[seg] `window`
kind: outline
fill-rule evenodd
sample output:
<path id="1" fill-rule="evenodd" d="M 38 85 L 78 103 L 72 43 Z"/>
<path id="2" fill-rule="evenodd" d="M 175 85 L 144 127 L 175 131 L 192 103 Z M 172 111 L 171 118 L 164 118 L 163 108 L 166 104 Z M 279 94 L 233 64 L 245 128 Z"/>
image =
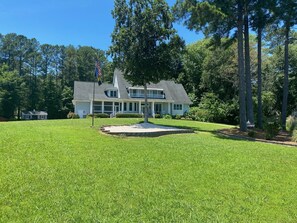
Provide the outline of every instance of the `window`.
<path id="1" fill-rule="evenodd" d="M 127 111 L 127 103 L 125 101 L 124 106 L 124 111 Z"/>
<path id="2" fill-rule="evenodd" d="M 102 102 L 94 102 L 94 113 L 101 113 L 102 111 Z"/>
<path id="3" fill-rule="evenodd" d="M 182 104 L 174 104 L 174 110 L 182 110 Z"/>
<path id="4" fill-rule="evenodd" d="M 129 104 L 129 111 L 134 111 L 132 109 L 132 105 L 134 104 L 130 103 Z"/>
<path id="5" fill-rule="evenodd" d="M 156 98 L 161 99 L 165 98 L 164 95 L 163 90 L 159 90 L 159 89 L 154 90 L 150 89 L 151 90 L 147 90 L 148 99 L 149 98 Z M 142 89 L 130 89 L 130 97 L 135 98 L 144 98 L 144 90 Z"/>
<path id="6" fill-rule="evenodd" d="M 110 97 L 117 97 L 117 91 L 110 91 Z"/>
<path id="7" fill-rule="evenodd" d="M 104 102 L 104 111 L 105 113 L 112 112 L 112 102 Z"/>

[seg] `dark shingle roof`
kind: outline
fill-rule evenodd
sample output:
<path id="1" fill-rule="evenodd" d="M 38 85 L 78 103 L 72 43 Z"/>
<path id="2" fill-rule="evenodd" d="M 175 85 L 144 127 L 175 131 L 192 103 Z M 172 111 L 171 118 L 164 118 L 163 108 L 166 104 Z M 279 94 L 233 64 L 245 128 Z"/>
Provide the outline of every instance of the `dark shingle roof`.
<path id="1" fill-rule="evenodd" d="M 48 113 L 44 111 L 25 111 L 21 113 L 24 115 L 48 115 Z"/>
<path id="2" fill-rule="evenodd" d="M 87 82 L 75 81 L 74 84 L 74 100 L 86 100 L 88 101 L 93 99 L 93 88 L 95 85 L 95 98 L 98 99 L 110 100 L 114 100 L 114 99 L 107 97 L 105 93 L 105 90 L 110 89 L 114 89 L 113 85 L 111 84 L 107 84 L 103 83 L 103 84 L 99 86 L 96 82 L 94 86 L 94 82 Z"/>
<path id="3" fill-rule="evenodd" d="M 166 97 L 166 100 L 173 101 L 176 103 L 181 103 L 192 104 L 192 103 L 182 85 L 183 84 L 177 84 L 173 81 L 160 81 L 159 83 L 155 84 L 150 84 L 149 83 L 148 88 L 154 88 L 163 89 L 164 92 Z M 123 74 L 122 72 L 117 69 L 115 71 L 115 76 L 116 74 L 119 82 L 119 86 L 121 95 L 121 98 L 128 99 L 129 97 L 127 92 L 127 88 L 132 87 L 132 85 L 124 79 Z M 137 87 L 143 87 L 141 86 L 134 86 Z"/>
<path id="4" fill-rule="evenodd" d="M 192 104 L 192 103 L 182 85 L 176 83 L 172 81 L 162 81 L 156 84 L 152 84 L 148 85 L 148 88 L 155 88 L 162 89 L 165 94 L 166 99 L 159 99 L 162 101 L 174 101 L 175 103 L 179 103 Z M 92 100 L 93 94 L 93 90 L 94 82 L 85 82 L 75 81 L 74 86 L 74 100 Z M 133 86 L 124 79 L 122 72 L 116 69 L 113 76 L 117 79 L 118 83 L 120 99 L 130 99 L 128 95 L 127 89 Z M 110 100 L 114 100 L 114 98 L 110 98 L 106 96 L 105 91 L 108 89 L 112 89 L 115 87 L 111 84 L 107 84 L 103 83 L 100 87 L 96 82 L 95 87 L 95 98 L 97 99 Z M 141 86 L 134 86 L 137 87 L 143 87 Z"/>

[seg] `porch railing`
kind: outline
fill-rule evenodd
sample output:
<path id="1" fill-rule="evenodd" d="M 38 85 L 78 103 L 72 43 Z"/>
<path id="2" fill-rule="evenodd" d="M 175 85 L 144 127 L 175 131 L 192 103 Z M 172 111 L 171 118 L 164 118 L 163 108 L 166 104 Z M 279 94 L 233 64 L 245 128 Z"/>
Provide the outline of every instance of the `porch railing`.
<path id="1" fill-rule="evenodd" d="M 165 95 L 164 94 L 160 95 L 162 94 L 148 94 L 148 96 L 147 94 L 148 98 L 163 99 L 165 99 Z M 132 98 L 144 98 L 144 94 L 140 93 L 131 93 L 128 95 Z"/>

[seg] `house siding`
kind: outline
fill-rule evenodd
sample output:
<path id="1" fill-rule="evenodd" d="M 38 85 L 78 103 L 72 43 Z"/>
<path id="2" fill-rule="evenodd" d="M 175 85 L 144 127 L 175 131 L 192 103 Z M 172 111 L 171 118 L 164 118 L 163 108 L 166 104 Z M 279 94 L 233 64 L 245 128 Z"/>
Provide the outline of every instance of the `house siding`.
<path id="1" fill-rule="evenodd" d="M 190 109 L 190 106 L 188 104 L 184 104 L 183 107 L 183 114 L 186 113 L 188 113 Z"/>
<path id="2" fill-rule="evenodd" d="M 75 113 L 79 115 L 81 117 L 79 118 L 83 118 L 87 116 L 86 115 L 91 113 L 90 108 L 90 102 L 76 102 L 75 107 Z"/>
<path id="3" fill-rule="evenodd" d="M 189 105 L 187 104 L 180 104 L 182 105 L 182 109 L 180 110 L 175 110 L 174 108 L 174 104 L 172 104 L 172 115 L 184 115 L 184 113 L 189 111 Z"/>

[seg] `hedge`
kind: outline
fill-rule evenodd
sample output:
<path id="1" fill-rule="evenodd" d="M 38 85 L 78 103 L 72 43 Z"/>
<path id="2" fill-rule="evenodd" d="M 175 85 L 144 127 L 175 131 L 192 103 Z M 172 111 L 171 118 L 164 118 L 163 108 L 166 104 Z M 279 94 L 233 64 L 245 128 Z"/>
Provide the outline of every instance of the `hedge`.
<path id="1" fill-rule="evenodd" d="M 126 114 L 121 113 L 117 113 L 116 116 L 116 118 L 142 118 L 142 114 L 132 113 L 124 113 Z"/>
<path id="2" fill-rule="evenodd" d="M 105 113 L 96 113 L 98 114 L 94 114 L 94 117 L 97 118 L 110 118 L 110 115 Z M 93 116 L 92 114 L 88 114 L 88 117 L 92 117 Z"/>

